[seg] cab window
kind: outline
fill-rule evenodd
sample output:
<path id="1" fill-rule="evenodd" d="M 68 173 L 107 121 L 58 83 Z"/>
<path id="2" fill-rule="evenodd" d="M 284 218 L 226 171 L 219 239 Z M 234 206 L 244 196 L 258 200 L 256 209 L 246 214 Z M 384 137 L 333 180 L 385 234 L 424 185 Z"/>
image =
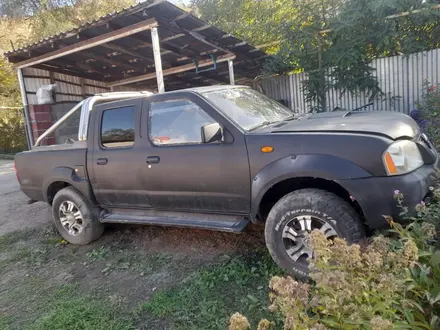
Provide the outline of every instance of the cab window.
<path id="1" fill-rule="evenodd" d="M 101 128 L 101 140 L 102 146 L 106 148 L 125 147 L 130 147 L 134 145 L 135 137 L 135 106 L 128 106 L 119 108 L 107 110 L 103 112 Z"/>
<path id="2" fill-rule="evenodd" d="M 149 136 L 153 144 L 158 146 L 165 145 L 174 145 L 197 144 L 202 143 L 201 134 L 201 128 L 206 125 L 211 124 L 215 122 L 203 109 L 193 102 L 187 99 L 174 100 L 158 102 L 152 102 L 151 105 L 149 119 Z"/>

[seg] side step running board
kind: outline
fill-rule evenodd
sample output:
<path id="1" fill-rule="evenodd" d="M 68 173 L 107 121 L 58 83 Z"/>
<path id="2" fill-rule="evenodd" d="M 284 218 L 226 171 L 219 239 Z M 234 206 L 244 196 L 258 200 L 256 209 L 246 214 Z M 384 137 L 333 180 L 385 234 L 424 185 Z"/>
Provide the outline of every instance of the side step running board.
<path id="1" fill-rule="evenodd" d="M 147 212 L 141 214 L 128 211 L 127 213 L 106 213 L 103 211 L 100 216 L 100 222 L 105 223 L 114 223 L 137 224 L 184 227 L 204 229 L 237 233 L 242 232 L 249 223 L 249 219 L 243 217 L 206 214 L 207 215 L 201 214 L 174 212 L 161 212 L 155 211 L 150 214 Z"/>

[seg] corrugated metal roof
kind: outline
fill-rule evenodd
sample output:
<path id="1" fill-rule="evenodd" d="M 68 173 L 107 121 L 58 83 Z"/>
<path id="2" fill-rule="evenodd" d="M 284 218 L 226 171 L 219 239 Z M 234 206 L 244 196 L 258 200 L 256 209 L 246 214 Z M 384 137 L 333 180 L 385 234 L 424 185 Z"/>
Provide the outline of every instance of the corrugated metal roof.
<path id="1" fill-rule="evenodd" d="M 158 0 L 152 1 L 147 0 L 147 1 L 139 3 L 128 8 L 125 8 L 119 11 L 107 14 L 96 19 L 91 21 L 89 21 L 80 26 L 53 36 L 44 38 L 40 40 L 22 47 L 6 53 L 5 54 L 6 57 L 9 57 L 25 51 L 29 51 L 41 45 L 46 45 L 58 40 L 60 40 L 71 36 L 75 36 L 82 31 L 92 27 L 104 24 L 109 20 L 122 16 L 132 14 L 147 8 L 152 4 L 157 3 L 163 2 L 163 0 Z"/>
<path id="2" fill-rule="evenodd" d="M 126 29 L 152 18 L 158 23 L 163 69 L 167 69 L 194 63 L 208 59 L 212 56 L 219 58 L 233 54 L 235 55 L 234 65 L 236 80 L 252 79 L 261 73 L 261 64 L 268 56 L 263 50 L 233 36 L 164 0 L 148 0 L 129 8 L 103 16 L 98 19 L 88 22 L 75 29 L 47 38 L 5 54 L 10 62 L 18 64 L 31 61 L 35 57 L 43 58 L 43 62 L 32 67 L 109 83 L 131 78 L 141 77 L 142 75 L 155 73 L 153 54 L 151 46 L 151 36 L 149 31 L 144 31 L 70 54 L 66 54 L 55 58 L 44 60 L 45 55 L 49 56 L 55 52 L 61 52 L 66 47 L 73 47 L 77 44 L 102 35 L 106 35 L 121 29 Z M 196 70 L 166 77 L 167 90 L 229 82 L 227 63 L 218 63 L 215 70 L 200 72 Z M 146 89 L 155 89 L 155 80 L 141 82 Z"/>

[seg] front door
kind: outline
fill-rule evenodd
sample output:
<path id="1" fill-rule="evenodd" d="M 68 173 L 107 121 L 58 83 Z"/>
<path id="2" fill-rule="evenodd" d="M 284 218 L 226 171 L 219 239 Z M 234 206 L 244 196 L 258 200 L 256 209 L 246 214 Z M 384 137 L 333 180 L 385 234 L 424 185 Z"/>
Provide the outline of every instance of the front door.
<path id="1" fill-rule="evenodd" d="M 157 95 L 151 98 L 150 106 L 144 106 L 143 125 L 147 153 L 142 178 L 142 187 L 151 200 L 152 207 L 156 209 L 202 212 L 215 212 L 235 214 L 248 214 L 250 209 L 250 176 L 247 152 L 243 133 L 232 125 L 213 108 L 196 94 L 182 92 L 171 95 Z M 223 127 L 224 135 L 224 142 L 202 143 L 201 134 L 202 126 L 217 122 Z"/>

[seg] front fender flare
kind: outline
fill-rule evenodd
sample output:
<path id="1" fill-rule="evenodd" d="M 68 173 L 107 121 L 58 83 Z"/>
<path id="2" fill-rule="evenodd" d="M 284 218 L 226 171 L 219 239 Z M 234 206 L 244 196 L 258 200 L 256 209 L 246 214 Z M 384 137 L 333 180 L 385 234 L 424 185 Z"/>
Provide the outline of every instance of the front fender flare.
<path id="1" fill-rule="evenodd" d="M 336 180 L 360 178 L 365 178 L 373 176 L 364 169 L 353 163 L 344 159 L 335 156 L 322 154 L 304 154 L 302 155 L 294 155 L 283 158 L 269 164 L 257 173 L 252 179 L 251 196 L 252 203 L 251 210 L 251 217 L 252 221 L 256 221 L 256 217 L 258 213 L 261 200 L 267 191 L 276 184 L 287 179 L 308 177 L 317 178 L 328 180 Z"/>

